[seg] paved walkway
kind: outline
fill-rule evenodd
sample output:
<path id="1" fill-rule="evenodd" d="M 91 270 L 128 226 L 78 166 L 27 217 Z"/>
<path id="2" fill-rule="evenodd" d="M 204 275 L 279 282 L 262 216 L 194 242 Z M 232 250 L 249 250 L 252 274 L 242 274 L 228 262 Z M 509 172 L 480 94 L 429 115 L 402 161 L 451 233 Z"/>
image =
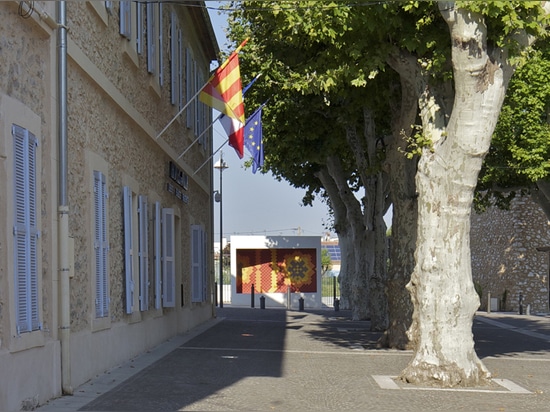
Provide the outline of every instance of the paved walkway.
<path id="1" fill-rule="evenodd" d="M 100 376 L 76 390 L 74 395 L 60 398 L 42 407 L 39 411 L 167 411 L 278 410 L 283 411 L 308 410 L 431 411 L 550 411 L 550 317 L 524 316 L 509 314 L 480 312 L 473 323 L 477 352 L 494 376 L 493 386 L 468 390 L 441 390 L 397 384 L 390 378 L 406 367 L 412 352 L 375 349 L 375 343 L 380 334 L 370 332 L 368 322 L 353 322 L 346 311 L 337 312 L 331 311 L 299 312 L 274 309 L 262 310 L 227 306 L 217 310 L 219 317 L 183 336 L 179 336 L 161 345 L 154 350 Z"/>

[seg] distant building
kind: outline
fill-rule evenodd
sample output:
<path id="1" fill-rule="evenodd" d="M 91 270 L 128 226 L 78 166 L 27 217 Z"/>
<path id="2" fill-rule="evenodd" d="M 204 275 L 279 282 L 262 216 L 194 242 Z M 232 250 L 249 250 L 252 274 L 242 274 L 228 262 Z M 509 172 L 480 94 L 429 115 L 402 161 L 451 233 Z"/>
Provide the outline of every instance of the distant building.
<path id="1" fill-rule="evenodd" d="M 231 236 L 230 240 L 231 248 L 231 304 L 236 305 L 243 305 L 250 306 L 253 292 L 256 307 L 260 307 L 260 298 L 264 296 L 266 306 L 277 307 L 290 307 L 296 310 L 299 306 L 299 299 L 304 298 L 304 308 L 321 308 L 321 238 L 317 236 Z"/>
<path id="2" fill-rule="evenodd" d="M 338 239 L 324 239 L 321 243 L 321 250 L 327 250 L 330 256 L 332 268 L 327 275 L 332 276 L 338 276 L 340 271 L 341 265 L 341 252 Z"/>
<path id="3" fill-rule="evenodd" d="M 95 376 L 211 318 L 213 312 L 212 221 L 212 164 L 194 173 L 212 154 L 211 133 L 204 133 L 211 120 L 211 111 L 195 99 L 160 137 L 159 133 L 207 80 L 211 61 L 217 58 L 218 49 L 204 2 L 163 2 L 97 1 L 63 2 L 0 2 L 0 317 L 0 411 L 30 410 L 52 398 L 71 391 Z M 56 7 L 66 6 L 66 21 L 57 25 Z M 64 32 L 67 42 L 58 43 Z M 66 84 L 62 69 L 66 63 Z"/>

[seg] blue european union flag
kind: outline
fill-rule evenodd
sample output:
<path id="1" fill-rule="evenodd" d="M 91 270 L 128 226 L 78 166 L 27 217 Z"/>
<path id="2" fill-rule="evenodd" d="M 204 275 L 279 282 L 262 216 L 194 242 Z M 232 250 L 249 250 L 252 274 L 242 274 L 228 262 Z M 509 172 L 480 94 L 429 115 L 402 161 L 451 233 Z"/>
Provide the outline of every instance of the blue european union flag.
<path id="1" fill-rule="evenodd" d="M 262 122 L 261 124 L 262 105 L 248 118 L 245 124 L 245 135 L 244 142 L 245 146 L 251 155 L 253 160 L 252 170 L 254 174 L 255 172 L 264 165 L 264 156 L 262 138 Z"/>

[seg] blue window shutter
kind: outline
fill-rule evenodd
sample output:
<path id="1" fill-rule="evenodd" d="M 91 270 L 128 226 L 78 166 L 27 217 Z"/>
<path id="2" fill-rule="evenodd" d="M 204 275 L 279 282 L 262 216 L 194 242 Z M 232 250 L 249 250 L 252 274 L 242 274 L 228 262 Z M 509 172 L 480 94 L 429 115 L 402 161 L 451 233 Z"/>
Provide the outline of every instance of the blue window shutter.
<path id="1" fill-rule="evenodd" d="M 126 314 L 131 314 L 133 311 L 134 290 L 133 269 L 133 223 L 132 219 L 133 209 L 133 200 L 132 198 L 133 194 L 131 190 L 128 186 L 123 187 L 124 209 L 124 239 L 125 261 L 126 309 Z"/>
<path id="2" fill-rule="evenodd" d="M 164 65 L 163 62 L 163 7 L 163 3 L 158 3 L 158 59 L 159 57 L 158 68 L 159 82 L 160 86 L 163 86 Z"/>
<path id="3" fill-rule="evenodd" d="M 140 310 L 144 311 L 148 310 L 149 298 L 149 260 L 148 237 L 148 211 L 147 196 L 139 196 L 139 207 L 138 211 L 139 215 L 139 262 L 140 284 L 140 294 L 139 298 L 140 302 Z"/>
<path id="4" fill-rule="evenodd" d="M 160 310 L 162 302 L 162 292 L 161 287 L 162 283 L 161 278 L 162 273 L 161 268 L 161 209 L 160 202 L 155 202 L 155 207 L 154 214 L 155 212 L 154 227 L 154 265 L 155 287 L 155 308 Z"/>
<path id="5" fill-rule="evenodd" d="M 96 281 L 96 291 L 95 312 L 97 318 L 106 317 L 109 315 L 109 303 L 107 266 L 108 244 L 106 229 L 106 201 L 107 197 L 106 184 L 106 178 L 104 174 L 98 171 L 94 171 L 94 224 L 95 228 L 94 241 L 94 247 L 96 267 L 95 273 Z"/>
<path id="6" fill-rule="evenodd" d="M 125 37 L 129 40 L 131 37 L 131 1 L 120 1 L 120 34 Z"/>
<path id="7" fill-rule="evenodd" d="M 11 129 L 14 140 L 14 208 L 15 214 L 14 231 L 14 240 L 15 264 L 14 273 L 15 277 L 16 325 L 18 333 L 27 332 L 40 329 L 38 293 L 39 288 L 38 269 L 38 243 L 39 231 L 37 225 L 36 184 L 36 149 L 38 142 L 35 136 L 27 130 L 14 124 Z"/>
<path id="8" fill-rule="evenodd" d="M 141 55 L 143 52 L 143 39 L 144 35 L 143 24 L 143 6 L 141 2 L 136 2 L 136 49 L 137 53 Z"/>
<path id="9" fill-rule="evenodd" d="M 175 307 L 175 233 L 175 224 L 174 209 L 164 208 L 162 211 L 162 265 L 163 279 L 162 283 L 163 289 L 163 307 Z"/>
<path id="10" fill-rule="evenodd" d="M 205 230 L 201 226 L 201 247 L 202 251 L 201 260 L 201 271 L 202 293 L 202 301 L 207 301 L 207 284 L 208 286 L 207 277 L 207 239 Z"/>
<path id="11" fill-rule="evenodd" d="M 201 243 L 201 227 L 197 225 L 191 225 L 191 266 L 192 298 L 192 302 L 201 302 L 202 300 L 201 264 L 200 266 L 202 250 Z"/>
<path id="12" fill-rule="evenodd" d="M 179 86 L 178 71 L 179 57 L 178 48 L 179 50 L 178 32 L 176 24 L 176 15 L 173 11 L 171 14 L 170 35 L 170 66 L 171 82 L 170 86 L 171 98 L 171 104 L 176 105 L 179 100 Z"/>
<path id="13" fill-rule="evenodd" d="M 191 52 L 189 48 L 186 48 L 186 72 L 185 76 L 186 92 L 186 101 L 189 102 L 195 93 L 194 85 L 193 66 L 193 60 Z M 188 128 L 191 129 L 193 128 L 194 110 L 194 105 L 190 104 L 187 109 L 186 123 Z"/>
<path id="14" fill-rule="evenodd" d="M 147 69 L 149 73 L 155 73 L 155 41 L 156 43 L 155 34 L 155 12 L 154 14 L 155 3 L 148 2 L 146 5 L 146 15 L 147 37 Z"/>
<path id="15" fill-rule="evenodd" d="M 178 105 L 180 111 L 184 106 L 184 82 L 183 78 L 184 74 L 184 65 L 183 42 L 182 31 L 178 28 L 178 72 L 179 94 L 179 101 Z"/>

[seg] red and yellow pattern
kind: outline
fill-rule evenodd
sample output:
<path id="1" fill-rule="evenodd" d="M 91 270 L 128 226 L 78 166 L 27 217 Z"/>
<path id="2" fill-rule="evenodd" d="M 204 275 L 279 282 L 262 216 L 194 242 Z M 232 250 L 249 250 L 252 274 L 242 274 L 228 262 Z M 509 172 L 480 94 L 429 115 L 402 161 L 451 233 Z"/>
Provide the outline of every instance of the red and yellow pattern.
<path id="1" fill-rule="evenodd" d="M 238 249 L 236 253 L 237 267 L 237 293 L 250 294 L 253 284 L 255 293 L 286 293 L 289 286 L 292 292 L 317 293 L 316 249 Z"/>

